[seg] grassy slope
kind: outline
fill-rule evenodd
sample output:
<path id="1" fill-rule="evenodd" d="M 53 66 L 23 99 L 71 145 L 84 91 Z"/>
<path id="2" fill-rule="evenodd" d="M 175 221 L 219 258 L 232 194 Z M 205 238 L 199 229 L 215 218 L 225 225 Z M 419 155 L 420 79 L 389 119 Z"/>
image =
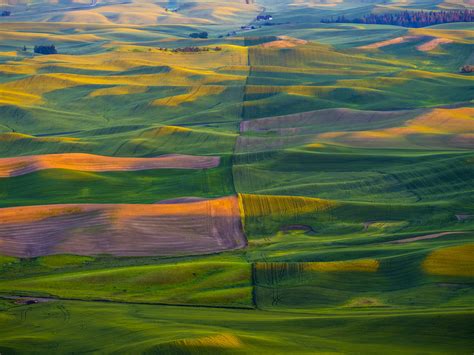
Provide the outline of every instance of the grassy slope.
<path id="1" fill-rule="evenodd" d="M 472 25 L 438 25 L 421 35 L 447 36 L 455 41 L 429 53 L 416 50 L 420 40 L 369 51 L 353 48 L 407 34 L 408 30 L 392 26 L 321 25 L 318 19 L 341 11 L 354 16 L 373 6 L 354 7 L 348 1 L 335 9 L 294 7 L 288 10 L 284 1 L 265 3 L 281 24 L 249 33 L 249 37 L 287 35 L 318 42 L 290 48 L 266 48 L 250 46 L 273 38 L 215 38 L 229 28 L 209 26 L 211 38 L 203 41 L 187 39 L 189 32 L 209 28 L 186 25 L 129 26 L 45 23 L 7 24 L 0 29 L 0 54 L 0 133 L 14 130 L 28 134 L 0 134 L 0 156 L 69 152 L 86 152 L 115 156 L 148 156 L 177 153 L 224 156 L 224 164 L 220 168 L 194 172 L 176 170 L 97 174 L 52 170 L 0 181 L 1 206 L 67 202 L 149 202 L 181 196 L 213 197 L 241 192 L 248 249 L 219 256 L 168 259 L 59 256 L 20 260 L 0 256 L 0 289 L 3 294 L 50 295 L 68 298 L 98 299 L 128 302 L 174 303 L 256 307 L 266 311 L 220 310 L 101 303 L 53 302 L 29 306 L 16 306 L 0 301 L 0 352 L 72 352 L 70 351 L 224 353 L 286 352 L 403 353 L 431 353 L 466 352 L 472 348 L 472 242 L 474 218 L 458 221 L 456 214 L 474 215 L 472 200 L 472 151 L 450 143 L 456 134 L 415 135 L 392 146 L 363 147 L 317 140 L 315 134 L 354 130 L 355 125 L 331 123 L 296 127 L 289 125 L 291 139 L 269 149 L 280 133 L 252 132 L 241 135 L 263 140 L 260 146 L 237 152 L 230 164 L 240 120 L 334 107 L 386 110 L 452 104 L 472 100 L 472 77 L 457 74 L 458 67 L 468 59 L 472 42 Z M 63 56 L 39 56 L 13 51 L 47 39 L 56 43 Z M 222 46 L 224 51 L 194 54 L 173 54 L 157 50 L 161 47 L 181 47 L 189 45 Z M 462 231 L 428 240 L 397 244 L 393 242 L 428 234 Z M 376 128 L 401 127 L 408 117 L 403 117 Z M 367 271 L 355 268 L 362 261 L 378 267 Z M 357 124 L 357 129 L 374 130 L 374 122 Z M 469 131 L 469 120 L 463 129 Z"/>
<path id="2" fill-rule="evenodd" d="M 81 352 L 96 351 L 103 348 L 103 344 L 109 344 L 108 352 L 159 352 L 196 354 L 229 353 L 251 353 L 266 352 L 270 347 L 274 353 L 296 352 L 301 353 L 328 352 L 357 353 L 429 353 L 466 352 L 472 348 L 472 313 L 446 312 L 383 315 L 377 316 L 362 314 L 355 316 L 311 316 L 302 314 L 292 315 L 276 312 L 218 310 L 130 305 L 115 305 L 100 303 L 52 302 L 33 306 L 18 306 L 3 312 L 0 321 L 3 331 L 0 337 L 2 351 L 8 353 L 12 351 L 27 352 L 33 347 L 40 353 L 77 351 Z"/>
<path id="3" fill-rule="evenodd" d="M 73 203 L 153 203 L 163 200 L 189 196 L 208 198 L 226 196 L 234 194 L 231 171 L 228 161 L 222 160 L 221 166 L 213 169 L 190 170 L 170 169 L 165 169 L 136 172 L 93 173 L 58 169 L 51 169 L 14 178 L 6 178 L 0 179 L 0 194 L 2 198 L 1 207 L 27 205 Z"/>
<path id="4" fill-rule="evenodd" d="M 26 292 L 33 290 L 38 294 L 51 295 L 62 298 L 67 298 L 93 300 L 99 299 L 116 301 L 150 303 L 183 304 L 251 307 L 250 267 L 247 263 L 231 262 L 216 262 L 173 263 L 156 265 L 116 268 L 108 270 L 101 270 L 59 274 L 43 277 L 26 278 L 22 281 L 14 280 L 3 283 L 3 291 Z"/>

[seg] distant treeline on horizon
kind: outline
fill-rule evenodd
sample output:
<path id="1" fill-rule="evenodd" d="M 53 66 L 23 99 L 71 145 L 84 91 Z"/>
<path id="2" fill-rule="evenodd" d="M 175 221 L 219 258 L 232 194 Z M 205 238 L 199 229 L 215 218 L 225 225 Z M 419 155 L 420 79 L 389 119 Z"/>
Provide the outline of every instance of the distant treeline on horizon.
<path id="1" fill-rule="evenodd" d="M 374 24 L 393 25 L 407 27 L 424 27 L 438 24 L 458 22 L 474 22 L 474 10 L 469 10 L 434 11 L 407 11 L 395 13 L 375 14 L 370 14 L 360 18 L 349 19 L 344 16 L 338 16 L 337 18 L 323 19 L 320 21 L 323 23 L 349 23 Z"/>

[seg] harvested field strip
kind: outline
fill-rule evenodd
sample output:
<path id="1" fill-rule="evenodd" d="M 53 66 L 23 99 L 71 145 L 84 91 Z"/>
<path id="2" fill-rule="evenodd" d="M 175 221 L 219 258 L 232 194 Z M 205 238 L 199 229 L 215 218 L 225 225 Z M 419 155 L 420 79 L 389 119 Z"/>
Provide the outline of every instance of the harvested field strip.
<path id="1" fill-rule="evenodd" d="M 430 51 L 436 49 L 439 45 L 444 44 L 448 44 L 453 42 L 453 40 L 445 38 L 435 38 L 431 40 L 420 45 L 415 48 L 420 51 Z"/>
<path id="2" fill-rule="evenodd" d="M 451 276 L 474 277 L 474 244 L 465 244 L 465 245 L 443 248 L 434 251 L 423 261 L 423 268 L 425 272 L 429 274 Z"/>
<path id="3" fill-rule="evenodd" d="M 350 125 L 354 129 L 354 125 L 371 127 L 378 126 L 390 126 L 395 125 L 421 114 L 424 110 L 377 111 L 356 110 L 340 108 L 335 109 L 328 109 L 305 112 L 289 115 L 279 116 L 243 121 L 240 126 L 241 132 L 253 131 L 258 132 L 272 130 L 293 129 L 298 127 L 311 128 L 316 132 L 321 131 L 321 126 L 325 130 L 339 126 L 345 126 Z"/>
<path id="4" fill-rule="evenodd" d="M 422 38 L 419 36 L 401 36 L 403 37 L 399 37 L 388 40 L 382 41 L 359 47 L 361 49 L 377 49 L 396 44 L 399 44 L 407 42 L 416 40 Z"/>
<path id="5" fill-rule="evenodd" d="M 69 153 L 67 154 L 53 154 L 8 158 L 4 158 L 0 159 L 0 177 L 7 177 L 23 175 L 36 171 L 47 169 L 64 169 L 96 172 L 115 171 L 132 171 L 169 168 L 167 169 L 201 169 L 217 167 L 220 161 L 219 157 L 189 156 L 191 155 L 167 155 L 151 158 L 134 158 L 110 157 L 79 153 Z"/>
<path id="6" fill-rule="evenodd" d="M 3 254 L 21 257 L 32 257 L 56 254 L 71 254 L 86 255 L 109 254 L 123 256 L 175 255 L 205 254 L 246 247 L 246 239 L 242 230 L 238 201 L 235 196 L 189 203 L 142 205 L 52 205 L 25 207 L 17 207 L 0 209 L 0 246 Z"/>

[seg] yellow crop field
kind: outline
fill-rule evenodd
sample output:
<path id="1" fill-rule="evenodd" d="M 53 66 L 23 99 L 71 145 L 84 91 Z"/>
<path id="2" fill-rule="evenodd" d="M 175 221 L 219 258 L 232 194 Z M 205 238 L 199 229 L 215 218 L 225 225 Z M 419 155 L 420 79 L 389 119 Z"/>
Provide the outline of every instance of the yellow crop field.
<path id="1" fill-rule="evenodd" d="M 239 194 L 239 201 L 245 217 L 263 216 L 272 215 L 289 216 L 321 211 L 322 212 L 332 209 L 338 206 L 338 202 L 314 198 L 294 196 L 277 196 L 263 195 Z"/>
<path id="2" fill-rule="evenodd" d="M 298 272 L 377 272 L 380 264 L 378 260 L 372 259 L 359 259 L 357 260 L 331 261 L 329 262 L 310 262 L 288 263 L 281 262 L 267 263 L 256 263 L 255 267 L 257 271 L 274 271 L 278 270 L 282 271 L 295 270 Z"/>
<path id="3" fill-rule="evenodd" d="M 244 345 L 239 338 L 234 335 L 230 334 L 222 333 L 224 334 L 219 334 L 202 337 L 198 338 L 190 339 L 184 339 L 171 343 L 178 348 L 182 348 L 187 349 L 191 348 L 198 349 L 204 347 L 208 348 L 223 349 L 233 349 L 240 348 Z"/>
<path id="4" fill-rule="evenodd" d="M 436 275 L 457 276 L 474 277 L 474 244 L 466 244 L 462 245 L 438 249 L 431 253 L 423 262 L 423 268 L 425 272 Z"/>

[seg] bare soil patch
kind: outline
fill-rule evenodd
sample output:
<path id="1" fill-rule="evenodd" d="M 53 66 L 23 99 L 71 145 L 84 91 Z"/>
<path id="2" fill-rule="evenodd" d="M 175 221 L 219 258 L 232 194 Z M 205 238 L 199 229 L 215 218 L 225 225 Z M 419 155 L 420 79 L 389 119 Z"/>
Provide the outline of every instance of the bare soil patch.
<path id="1" fill-rule="evenodd" d="M 453 42 L 453 40 L 445 38 L 435 38 L 422 44 L 416 47 L 418 51 L 430 51 L 436 49 L 439 45 L 444 44 L 448 44 Z"/>
<path id="2" fill-rule="evenodd" d="M 438 233 L 421 236 L 414 237 L 400 240 L 392 241 L 388 243 L 393 244 L 401 244 L 419 241 L 422 240 L 433 239 L 442 237 L 447 235 L 458 234 L 464 234 L 464 232 L 440 232 L 442 233 Z"/>
<path id="3" fill-rule="evenodd" d="M 131 171 L 172 168 L 181 169 L 195 169 L 212 168 L 218 166 L 221 158 L 213 156 L 169 155 L 147 158 L 115 157 L 104 156 L 80 153 L 66 153 L 64 154 L 52 154 L 27 156 L 7 158 L 0 158 L 0 177 L 9 177 L 22 175 L 41 170 L 48 169 L 65 169 L 96 172 L 115 171 Z"/>
<path id="4" fill-rule="evenodd" d="M 364 49 L 376 49 L 388 46 L 390 45 L 399 44 L 415 40 L 421 38 L 420 36 L 401 36 L 403 37 L 399 37 L 388 40 L 377 42 L 367 45 L 359 47 L 357 48 Z"/>
<path id="5" fill-rule="evenodd" d="M 308 41 L 300 39 L 287 36 L 280 36 L 279 35 L 278 40 L 269 42 L 262 44 L 262 47 L 269 48 L 291 48 L 299 45 L 303 45 L 308 43 Z"/>
<path id="6" fill-rule="evenodd" d="M 206 254 L 246 247 L 247 242 L 242 229 L 238 199 L 233 196 L 189 203 L 155 204 L 146 205 L 140 204 L 116 204 L 53 205 L 5 208 L 0 209 L 0 248 L 2 254 L 20 257 L 33 257 L 57 254 L 70 254 L 87 255 L 108 254 L 120 256 L 183 255 Z"/>

